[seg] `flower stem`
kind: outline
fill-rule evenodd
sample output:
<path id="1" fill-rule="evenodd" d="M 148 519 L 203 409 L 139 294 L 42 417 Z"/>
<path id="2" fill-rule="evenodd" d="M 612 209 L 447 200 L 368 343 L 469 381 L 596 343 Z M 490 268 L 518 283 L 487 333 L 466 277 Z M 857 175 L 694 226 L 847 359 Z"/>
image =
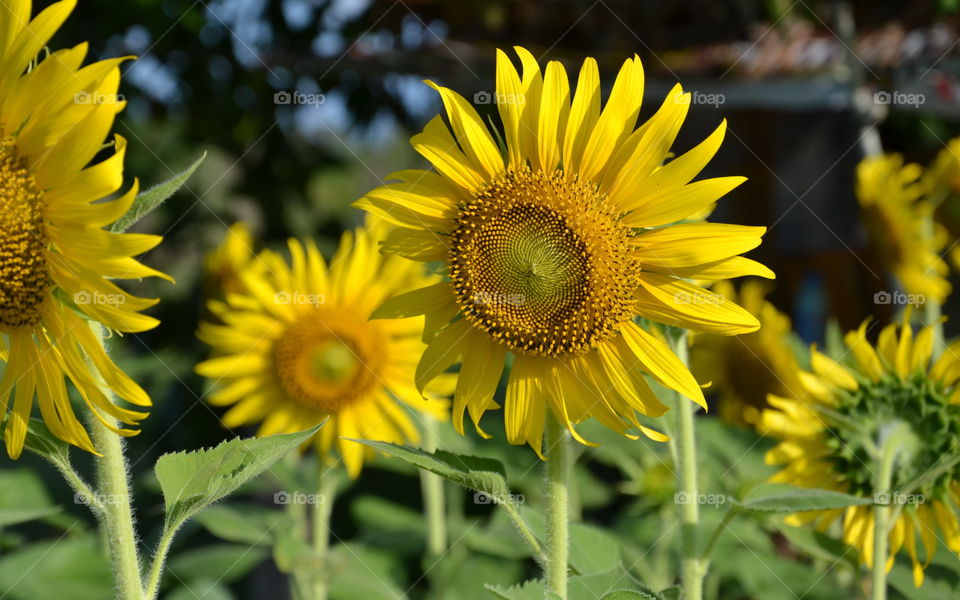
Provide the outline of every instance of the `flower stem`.
<path id="1" fill-rule="evenodd" d="M 889 535 L 891 527 L 891 513 L 892 507 L 888 504 L 875 506 L 874 511 L 874 539 L 872 573 L 872 600 L 887 600 L 887 562 Z M 883 444 L 875 492 L 888 495 L 892 501 L 893 493 L 891 489 L 893 473 L 898 453 L 903 449 L 904 437 L 908 432 L 907 426 L 903 424 L 897 424 L 892 429 Z"/>
<path id="2" fill-rule="evenodd" d="M 561 600 L 567 600 L 568 553 L 569 549 L 568 516 L 569 508 L 568 486 L 570 463 L 568 434 L 563 424 L 548 409 L 544 442 L 546 447 L 547 501 L 546 525 L 547 529 L 547 560 L 545 574 L 548 589 L 558 595 Z"/>
<path id="3" fill-rule="evenodd" d="M 436 557 L 441 555 L 445 552 L 447 543 L 444 484 L 441 477 L 422 468 L 420 474 L 425 516 L 427 523 L 427 546 L 428 554 Z M 422 448 L 425 452 L 434 453 L 437 448 L 437 420 L 425 415 Z"/>
<path id="4" fill-rule="evenodd" d="M 143 594 L 144 600 L 153 600 L 158 596 L 162 576 L 168 555 L 177 529 L 164 527 L 148 573 L 147 582 Z"/>
<path id="5" fill-rule="evenodd" d="M 683 596 L 685 600 L 701 600 L 703 595 L 703 582 L 706 572 L 706 559 L 702 558 L 698 549 L 699 542 L 698 538 L 699 516 L 696 449 L 693 402 L 679 394 L 675 394 L 676 433 L 678 497 L 682 500 L 677 502 L 681 526 L 682 551 L 681 556 L 681 569 Z M 674 341 L 673 350 L 685 366 L 688 362 L 687 335 L 683 330 Z"/>
<path id="6" fill-rule="evenodd" d="M 88 420 L 93 444 L 104 455 L 95 460 L 97 476 L 97 496 L 103 507 L 103 517 L 100 521 L 102 532 L 106 537 L 110 551 L 117 588 L 117 598 L 121 600 L 142 600 L 141 579 L 130 493 L 128 469 L 121 438 L 93 416 Z"/>
<path id="7" fill-rule="evenodd" d="M 312 505 L 312 541 L 313 553 L 319 567 L 313 580 L 312 600 L 326 600 L 328 594 L 329 580 L 329 566 L 327 562 L 329 545 L 330 522 L 338 481 L 337 473 L 333 470 L 328 470 L 318 475 L 317 494 Z"/>

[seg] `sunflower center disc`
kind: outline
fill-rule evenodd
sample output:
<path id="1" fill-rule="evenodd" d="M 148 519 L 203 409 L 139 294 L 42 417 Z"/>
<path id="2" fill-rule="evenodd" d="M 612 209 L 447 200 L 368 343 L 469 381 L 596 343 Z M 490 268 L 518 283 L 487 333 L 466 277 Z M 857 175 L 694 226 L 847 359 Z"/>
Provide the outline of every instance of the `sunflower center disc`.
<path id="1" fill-rule="evenodd" d="M 290 398 L 306 407 L 334 413 L 368 392 L 377 385 L 376 371 L 379 364 L 379 356 L 374 350 L 377 344 L 375 333 L 361 320 L 344 316 L 321 315 L 319 311 L 309 313 L 289 326 L 274 345 L 273 354 L 275 370 L 281 387 Z"/>
<path id="2" fill-rule="evenodd" d="M 478 327 L 516 351 L 540 355 L 561 356 L 586 352 L 614 334 L 621 323 L 631 318 L 638 263 L 628 253 L 633 230 L 620 223 L 619 216 L 595 188 L 564 176 L 562 172 L 513 171 L 483 190 L 461 210 L 458 225 L 451 237 L 450 274 L 462 313 Z"/>
<path id="3" fill-rule="evenodd" d="M 12 138 L 0 139 L 0 330 L 8 331 L 19 328 L 36 326 L 41 320 L 41 306 L 50 286 L 46 260 L 46 250 L 48 242 L 44 220 L 43 196 L 34 178 L 16 152 Z"/>

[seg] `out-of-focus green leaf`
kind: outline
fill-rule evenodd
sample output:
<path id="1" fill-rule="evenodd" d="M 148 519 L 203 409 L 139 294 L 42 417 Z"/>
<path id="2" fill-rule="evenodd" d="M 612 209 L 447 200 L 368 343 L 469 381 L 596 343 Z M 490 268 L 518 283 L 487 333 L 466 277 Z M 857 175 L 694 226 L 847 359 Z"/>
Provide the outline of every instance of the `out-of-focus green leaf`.
<path id="1" fill-rule="evenodd" d="M 776 512 L 787 513 L 817 510 L 826 510 L 853 506 L 874 504 L 872 500 L 830 490 L 805 488 L 785 484 L 773 483 L 765 483 L 754 487 L 742 501 L 732 500 L 736 505 L 745 510 L 764 512 Z"/>
<path id="2" fill-rule="evenodd" d="M 154 186 L 147 190 L 139 193 L 128 211 L 110 226 L 110 230 L 114 232 L 124 232 L 141 219 L 159 206 L 181 188 L 204 160 L 208 154 L 204 153 L 185 169 L 163 182 Z"/>
<path id="3" fill-rule="evenodd" d="M 491 591 L 497 598 L 504 600 L 542 600 L 546 597 L 547 591 L 544 582 L 540 580 L 531 580 L 521 584 L 505 588 L 498 586 L 487 586 L 487 589 Z"/>
<path id="4" fill-rule="evenodd" d="M 212 544 L 176 554 L 168 563 L 168 569 L 180 580 L 198 580 L 212 576 L 224 582 L 235 581 L 246 574 L 268 556 L 268 550 L 262 547 L 230 544 Z"/>
<path id="5" fill-rule="evenodd" d="M 389 443 L 369 440 L 354 440 L 433 473 L 467 488 L 490 495 L 491 499 L 506 498 L 510 495 L 503 466 L 498 460 L 473 456 L 458 455 L 439 450 L 431 454 L 418 449 Z"/>
<path id="6" fill-rule="evenodd" d="M 289 527 L 290 517 L 284 512 L 250 504 L 220 504 L 209 507 L 195 516 L 195 520 L 212 533 L 223 540 L 240 543 L 263 546 L 272 545 L 279 531 Z"/>
<path id="7" fill-rule="evenodd" d="M 200 598 L 203 600 L 234 600 L 234 596 L 225 585 L 214 577 L 208 576 L 207 577 L 186 581 L 180 585 L 170 593 L 164 597 L 164 600 L 196 600 Z"/>
<path id="8" fill-rule="evenodd" d="M 606 572 L 617 567 L 620 563 L 620 553 L 618 544 L 615 538 L 600 528 L 580 523 L 575 523 L 570 526 L 570 543 L 569 562 L 579 574 L 586 575 Z"/>
<path id="9" fill-rule="evenodd" d="M 381 552 L 367 546 L 349 542 L 335 545 L 329 554 L 328 566 L 330 579 L 329 596 L 331 600 L 395 600 L 406 597 L 405 590 L 406 583 L 403 579 L 403 568 L 389 553 Z"/>
<path id="10" fill-rule="evenodd" d="M 14 552 L 7 552 L 0 559 L 0 589 L 3 593 L 4 600 L 36 600 L 42 598 L 55 598 L 61 600 L 80 600 L 113 597 L 113 580 L 108 561 L 96 539 L 92 536 L 78 536 L 40 542 L 29 545 Z"/>

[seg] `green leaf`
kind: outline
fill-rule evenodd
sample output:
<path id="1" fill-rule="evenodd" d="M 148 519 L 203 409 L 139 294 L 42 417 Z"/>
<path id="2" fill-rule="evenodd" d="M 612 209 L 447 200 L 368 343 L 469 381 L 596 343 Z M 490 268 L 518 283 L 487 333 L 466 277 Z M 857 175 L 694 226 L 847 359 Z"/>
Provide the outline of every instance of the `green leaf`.
<path id="1" fill-rule="evenodd" d="M 656 595 L 652 595 L 648 593 L 644 592 L 628 590 L 618 590 L 605 595 L 600 600 L 659 600 Z"/>
<path id="2" fill-rule="evenodd" d="M 455 454 L 440 450 L 432 454 L 418 449 L 389 443 L 369 440 L 352 440 L 366 445 L 433 473 L 469 489 L 489 495 L 491 499 L 508 498 L 510 493 L 506 481 L 506 475 L 502 463 L 493 459 Z M 485 498 L 480 498 L 479 502 L 483 502 Z"/>
<path id="3" fill-rule="evenodd" d="M 110 226 L 110 231 L 117 232 L 124 232 L 141 219 L 152 211 L 178 191 L 206 158 L 206 151 L 184 170 L 169 179 L 138 194 L 128 211 L 114 223 Z"/>
<path id="4" fill-rule="evenodd" d="M 25 440 L 24 447 L 58 466 L 69 464 L 69 445 L 55 436 L 42 420 L 32 418 L 28 422 L 27 432 Z M 6 429 L 4 425 L 7 415 L 0 419 L 0 439 L 3 439 L 3 434 Z"/>
<path id="5" fill-rule="evenodd" d="M 175 579 L 185 581 L 193 579 L 197 580 L 215 575 L 221 582 L 229 582 L 237 580 L 245 575 L 268 556 L 268 549 L 260 547 L 230 544 L 212 544 L 195 549 L 181 552 L 172 558 L 168 564 L 168 569 L 175 575 Z"/>
<path id="6" fill-rule="evenodd" d="M 32 470 L 25 468 L 0 470 L 0 527 L 7 526 L 44 518 L 62 512 L 61 506 L 54 505 L 40 477 Z"/>
<path id="7" fill-rule="evenodd" d="M 224 442 L 211 449 L 165 454 L 156 463 L 155 470 L 166 505 L 166 519 L 168 525 L 175 527 L 191 517 L 200 510 L 230 494 L 243 484 L 264 472 L 285 454 L 300 445 L 316 433 L 320 426 L 302 432 L 251 439 L 236 439 Z"/>
<path id="8" fill-rule="evenodd" d="M 570 526 L 570 545 L 569 562 L 580 575 L 587 575 L 607 572 L 619 565 L 621 557 L 617 540 L 602 529 L 581 523 L 575 523 Z"/>
<path id="9" fill-rule="evenodd" d="M 108 561 L 94 536 L 68 537 L 31 544 L 15 552 L 5 552 L 0 559 L 0 587 L 4 600 L 36 600 L 40 598 L 73 599 L 86 598 L 113 598 L 113 582 Z"/>
<path id="10" fill-rule="evenodd" d="M 359 544 L 349 542 L 336 545 L 329 554 L 330 584 L 329 596 L 331 600 L 394 600 L 407 597 L 405 592 L 406 584 L 401 587 L 399 583 L 403 578 L 403 569 L 394 557 L 387 553 Z"/>
<path id="11" fill-rule="evenodd" d="M 542 580 L 531 580 L 521 584 L 505 588 L 498 586 L 486 586 L 496 597 L 505 600 L 543 600 L 547 593 L 546 586 Z"/>
<path id="12" fill-rule="evenodd" d="M 237 504 L 227 505 L 221 504 L 208 507 L 193 518 L 214 535 L 226 541 L 262 546 L 272 545 L 279 532 L 290 526 L 290 517 L 286 513 L 251 504 Z"/>
<path id="13" fill-rule="evenodd" d="M 769 483 L 764 483 L 753 488 L 742 501 L 732 501 L 742 509 L 760 512 L 777 512 L 788 513 L 842 508 L 852 506 L 873 504 L 872 500 L 830 490 L 805 488 L 785 484 Z"/>
<path id="14" fill-rule="evenodd" d="M 173 591 L 164 597 L 164 600 L 197 600 L 198 598 L 204 600 L 233 600 L 234 597 L 227 587 L 217 580 L 215 576 L 208 575 L 204 577 L 184 582 Z"/>

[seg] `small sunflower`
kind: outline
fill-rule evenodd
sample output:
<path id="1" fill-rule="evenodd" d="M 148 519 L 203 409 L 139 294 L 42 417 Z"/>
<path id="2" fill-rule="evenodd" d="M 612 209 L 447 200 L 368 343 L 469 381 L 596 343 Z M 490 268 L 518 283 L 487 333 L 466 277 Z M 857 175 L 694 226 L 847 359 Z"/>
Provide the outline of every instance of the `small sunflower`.
<path id="1" fill-rule="evenodd" d="M 123 400 L 141 408 L 151 406 L 148 395 L 109 359 L 87 320 L 119 332 L 139 332 L 155 327 L 157 320 L 139 313 L 158 301 L 131 296 L 110 280 L 151 276 L 169 277 L 133 259 L 160 243 L 160 236 L 112 233 L 103 229 L 125 214 L 138 193 L 137 182 L 119 198 L 103 201 L 118 192 L 123 182 L 123 162 L 127 143 L 122 137 L 109 135 L 115 116 L 125 105 L 118 93 L 121 58 L 102 61 L 80 68 L 87 51 L 87 43 L 49 53 L 41 60 L 37 55 L 75 7 L 75 0 L 54 3 L 31 20 L 31 2 L 15 0 L 0 3 L 0 359 L 6 364 L 0 384 L 0 415 L 5 415 L 12 394 L 12 411 L 8 414 L 4 435 L 8 456 L 17 458 L 22 450 L 35 395 L 44 421 L 56 436 L 89 452 L 97 452 L 71 406 L 65 380 L 69 378 L 92 413 L 118 435 L 133 435 L 137 430 L 116 428 L 113 419 L 132 426 L 148 414 L 116 405 L 102 391 L 99 379 Z M 107 140 L 114 146 L 110 155 L 95 163 Z"/>
<path id="2" fill-rule="evenodd" d="M 949 238 L 955 242 L 948 249 L 955 269 L 960 269 L 960 244 L 955 243 L 960 237 L 960 137 L 950 140 L 945 148 L 940 151 L 934 163 L 927 171 L 926 176 L 929 192 L 936 206 L 935 217 L 939 223 L 943 225 L 949 233 Z"/>
<path id="3" fill-rule="evenodd" d="M 768 408 L 767 395 L 773 393 L 780 396 L 798 394 L 803 388 L 797 375 L 799 365 L 790 343 L 791 329 L 790 319 L 764 298 L 769 290 L 761 281 L 751 279 L 742 284 L 738 293 L 729 281 L 719 281 L 713 287 L 713 291 L 738 304 L 759 318 L 761 325 L 759 331 L 735 337 L 701 335 L 695 336 L 691 349 L 691 369 L 698 380 L 711 382 L 719 397 L 717 407 L 719 416 L 728 423 L 741 426 L 755 424 L 764 408 Z"/>
<path id="4" fill-rule="evenodd" d="M 897 153 L 865 158 L 857 167 L 857 194 L 868 231 L 881 260 L 899 281 L 906 293 L 919 297 L 917 304 L 922 304 L 926 297 L 941 304 L 952 288 L 946 278 L 948 266 L 939 256 L 946 243 L 946 231 L 940 226 L 935 226 L 933 231 L 928 232 L 926 223 L 934 209 L 926 199 L 927 186 L 921 178 L 923 169 L 917 164 L 904 164 L 901 156 Z"/>
<path id="5" fill-rule="evenodd" d="M 237 293 L 243 290 L 240 274 L 254 258 L 254 242 L 253 237 L 247 224 L 243 222 L 237 222 L 229 227 L 226 234 L 218 247 L 207 255 L 204 266 L 205 285 L 205 297 L 210 298 L 222 298 L 230 293 Z"/>
<path id="6" fill-rule="evenodd" d="M 551 60 L 543 73 L 531 53 L 518 47 L 522 77 L 501 50 L 497 54 L 496 96 L 506 147 L 501 151 L 475 109 L 457 93 L 428 81 L 444 102 L 450 129 L 438 115 L 410 142 L 437 170 L 404 170 L 389 177 L 398 181 L 370 191 L 357 205 L 399 226 L 386 239 L 384 251 L 443 265 L 445 280 L 388 301 L 375 316 L 389 318 L 425 315 L 428 347 L 417 368 L 417 386 L 421 387 L 456 363 L 461 363 L 454 405 L 454 425 L 462 433 L 464 411 L 468 410 L 481 436 L 480 417 L 496 404 L 491 400 L 507 362 L 512 359 L 504 409 L 508 442 L 530 445 L 539 453 L 547 407 L 585 444 L 572 425 L 592 416 L 621 434 L 632 427 L 661 440 L 663 435 L 640 426 L 636 413 L 658 417 L 668 409 L 653 393 L 642 373 L 704 405 L 703 395 L 695 379 L 659 335 L 635 323 L 637 315 L 662 323 L 728 335 L 753 332 L 760 324 L 749 312 L 686 279 L 716 280 L 746 275 L 774 276 L 760 264 L 737 255 L 758 246 L 765 228 L 682 221 L 700 213 L 746 179 L 727 176 L 690 183 L 717 151 L 725 133 L 725 121 L 700 145 L 665 164 L 691 100 L 677 84 L 651 120 L 636 128 L 643 91 L 643 69 L 637 56 L 625 61 L 602 110 L 597 63 L 590 57 L 584 62 L 574 94 L 562 64 Z"/>
<path id="7" fill-rule="evenodd" d="M 844 337 L 852 359 L 847 367 L 812 349 L 811 372 L 799 372 L 805 394 L 800 398 L 769 397 L 772 408 L 764 411 L 759 422 L 760 431 L 781 440 L 766 456 L 767 463 L 783 467 L 771 481 L 834 490 L 874 499 L 878 503 L 893 504 L 898 511 L 889 534 L 888 570 L 898 550 L 905 548 L 912 562 L 915 586 L 923 583 L 923 570 L 932 560 L 939 537 L 951 551 L 960 553 L 960 527 L 954 507 L 960 506 L 960 468 L 954 466 L 912 488 L 953 453 L 960 426 L 960 344 L 955 344 L 931 365 L 934 327 L 926 327 L 914 336 L 907 313 L 902 323 L 883 328 L 875 349 L 866 338 L 867 323 Z M 788 522 L 795 525 L 811 523 L 824 530 L 841 518 L 845 542 L 859 549 L 861 560 L 869 567 L 873 564 L 874 505 L 792 514 Z M 908 444 L 893 472 L 890 490 L 876 490 L 877 448 L 896 427 L 905 428 L 918 443 Z M 925 561 L 919 561 L 917 537 L 924 548 Z"/>
<path id="8" fill-rule="evenodd" d="M 260 423 L 259 436 L 301 431 L 330 418 L 314 439 L 318 452 L 329 460 L 334 441 L 350 475 L 356 477 L 373 450 L 342 438 L 359 438 L 400 443 L 418 440 L 418 432 L 404 404 L 440 419 L 446 418 L 448 403 L 432 392 L 443 393 L 443 381 L 424 399 L 415 388 L 413 372 L 424 345 L 420 338 L 422 326 L 416 319 L 371 322 L 367 318 L 386 297 L 437 281 L 423 274 L 422 266 L 398 257 L 385 257 L 378 253 L 378 235 L 366 228 L 346 233 L 328 269 L 314 242 L 288 241 L 292 264 L 273 251 L 261 251 L 240 274 L 242 290 L 228 295 L 225 301 L 210 301 L 209 308 L 222 324 L 201 323 L 197 337 L 211 346 L 216 356 L 196 366 L 196 372 L 215 381 L 217 389 L 207 398 L 213 405 L 232 406 L 223 417 L 227 427 Z"/>

